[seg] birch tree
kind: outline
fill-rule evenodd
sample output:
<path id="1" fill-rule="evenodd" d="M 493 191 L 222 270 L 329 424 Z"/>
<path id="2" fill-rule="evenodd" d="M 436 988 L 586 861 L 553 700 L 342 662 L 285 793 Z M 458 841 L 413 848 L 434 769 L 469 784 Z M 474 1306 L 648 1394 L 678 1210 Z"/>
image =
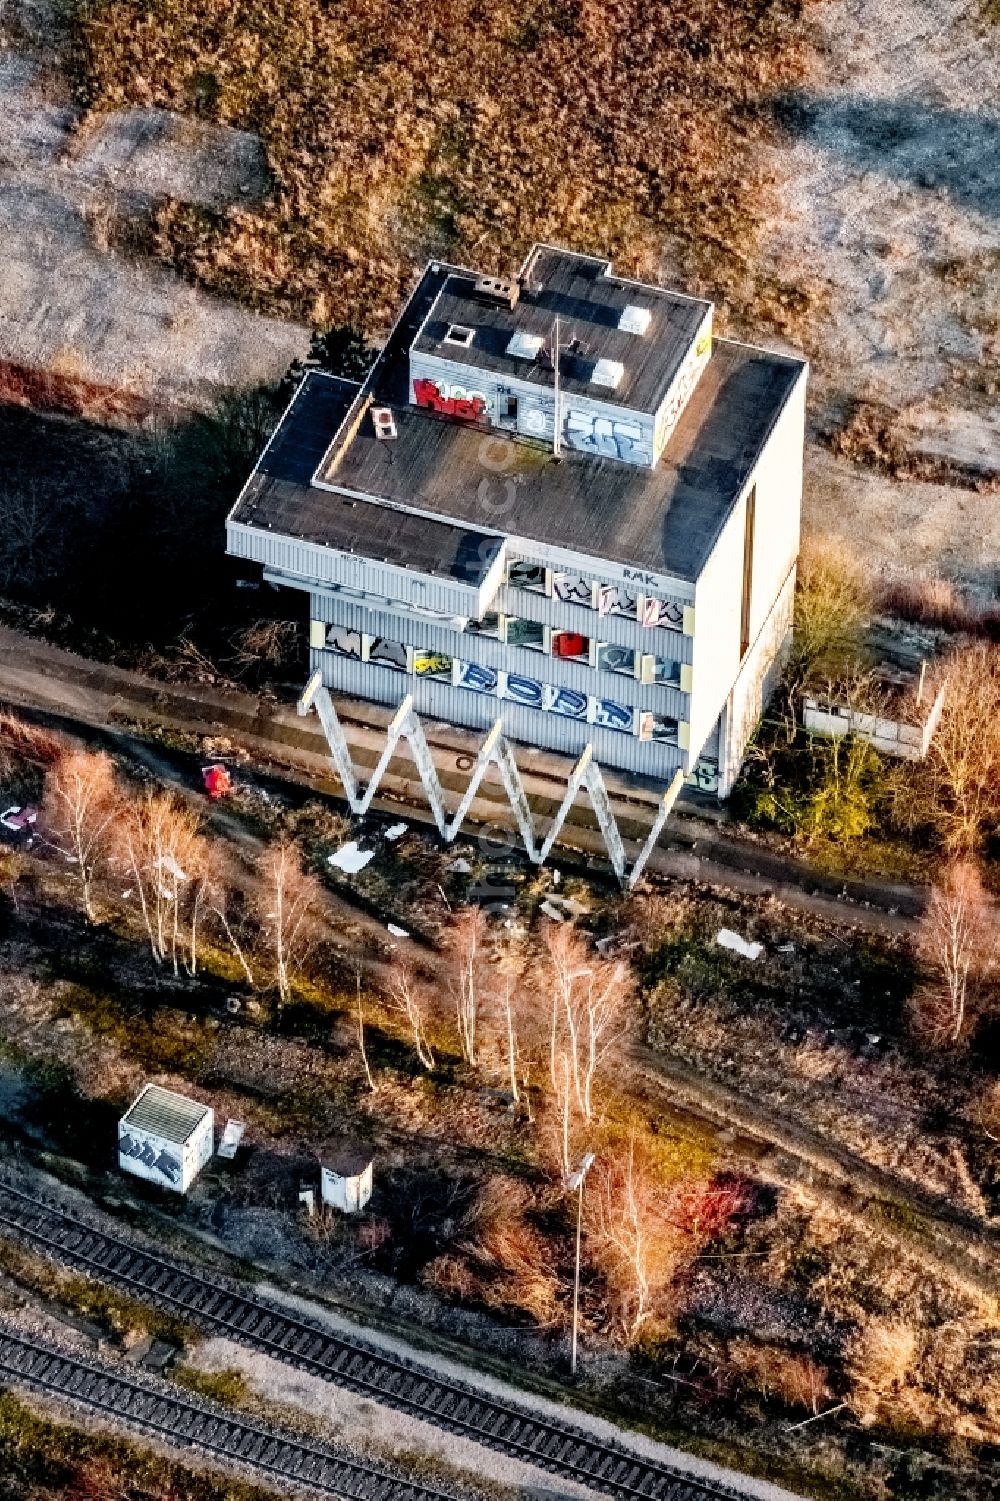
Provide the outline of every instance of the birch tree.
<path id="1" fill-rule="evenodd" d="M 454 1002 L 458 1035 L 463 1056 L 468 1063 L 475 1065 L 479 1057 L 479 1027 L 486 983 L 486 969 L 488 958 L 486 951 L 487 922 L 481 908 L 469 907 L 457 913 L 446 941 L 446 953 L 449 963 L 448 986 Z"/>
<path id="2" fill-rule="evenodd" d="M 550 986 L 549 1048 L 550 1076 L 553 1088 L 559 1087 L 556 1072 L 558 1054 L 564 1050 L 569 1062 L 577 1107 L 586 1122 L 593 1118 L 595 1080 L 600 1066 L 623 1033 L 626 1007 L 632 990 L 627 968 L 620 962 L 607 960 L 592 950 L 584 938 L 566 924 L 547 933 L 547 979 Z"/>
<path id="3" fill-rule="evenodd" d="M 590 1239 L 609 1287 L 617 1301 L 619 1322 L 628 1342 L 633 1341 L 653 1312 L 656 1296 L 668 1285 L 681 1259 L 680 1234 L 666 1212 L 664 1191 L 651 1164 L 645 1160 L 633 1133 L 624 1150 L 609 1150 L 594 1167 L 588 1197 Z"/>
<path id="4" fill-rule="evenodd" d="M 280 840 L 268 847 L 260 862 L 261 888 L 257 899 L 262 928 L 266 937 L 280 1003 L 284 1005 L 291 997 L 292 982 L 304 961 L 315 935 L 315 920 L 322 898 L 322 889 L 316 877 L 304 869 L 298 847 L 289 841 Z"/>
<path id="5" fill-rule="evenodd" d="M 408 969 L 398 968 L 393 973 L 389 986 L 388 1001 L 390 1008 L 403 1016 L 411 1034 L 418 1059 L 426 1070 L 432 1070 L 436 1062 L 426 1032 L 426 1026 L 428 1010 L 427 999 L 424 989 Z"/>
<path id="6" fill-rule="evenodd" d="M 135 883 L 134 890 L 155 962 L 170 961 L 176 975 L 184 958 L 183 943 L 187 922 L 193 921 L 192 946 L 195 941 L 200 899 L 195 894 L 204 857 L 203 843 L 198 836 L 199 817 L 173 794 L 149 791 L 125 803 L 119 831 L 125 859 Z M 187 904 L 195 902 L 193 919 Z"/>
<path id="7" fill-rule="evenodd" d="M 105 753 L 67 748 L 50 766 L 45 779 L 43 806 L 43 822 L 49 838 L 72 863 L 79 883 L 84 911 L 88 921 L 94 922 L 93 884 L 112 847 L 112 827 L 120 807 L 113 762 Z"/>
<path id="8" fill-rule="evenodd" d="M 953 863 L 933 889 L 918 931 L 917 950 L 929 973 L 928 981 L 917 991 L 913 1007 L 918 1028 L 931 1040 L 955 1046 L 965 1032 L 971 985 L 992 963 L 996 949 L 994 913 L 975 864 L 964 860 Z"/>

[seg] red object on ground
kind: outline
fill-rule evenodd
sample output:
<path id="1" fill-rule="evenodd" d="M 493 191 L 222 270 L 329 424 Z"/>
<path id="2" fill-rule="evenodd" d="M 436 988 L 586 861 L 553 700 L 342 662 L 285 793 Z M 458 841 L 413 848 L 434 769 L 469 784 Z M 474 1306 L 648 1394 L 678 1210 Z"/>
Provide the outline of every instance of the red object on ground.
<path id="1" fill-rule="evenodd" d="M 230 774 L 226 767 L 217 764 L 206 767 L 202 769 L 203 784 L 206 792 L 210 798 L 217 799 L 225 797 L 231 791 L 232 783 Z"/>

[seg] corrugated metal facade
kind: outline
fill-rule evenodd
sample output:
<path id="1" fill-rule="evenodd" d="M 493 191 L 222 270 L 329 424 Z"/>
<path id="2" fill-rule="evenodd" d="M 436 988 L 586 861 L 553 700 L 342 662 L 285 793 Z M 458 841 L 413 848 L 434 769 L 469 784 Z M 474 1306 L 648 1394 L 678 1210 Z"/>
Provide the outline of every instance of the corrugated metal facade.
<path id="1" fill-rule="evenodd" d="M 295 576 L 314 585 L 341 584 L 375 594 L 388 596 L 443 613 L 479 616 L 494 592 L 503 566 L 503 554 L 480 590 L 457 583 L 412 573 L 362 556 L 342 554 L 330 548 L 299 542 L 286 536 L 272 534 L 231 521 L 227 526 L 227 550 L 232 555 L 262 564 L 270 569 Z"/>
<path id="2" fill-rule="evenodd" d="M 554 685 L 566 687 L 678 720 L 687 719 L 689 696 L 666 684 L 644 684 L 632 676 L 593 669 L 587 663 L 563 659 L 486 637 L 463 632 L 410 615 L 406 616 L 371 609 L 364 605 L 328 595 L 311 597 L 311 618 L 328 625 L 340 625 L 357 632 L 386 637 L 431 652 L 438 652 Z M 649 638 L 655 636 L 658 654 L 678 661 L 673 649 L 686 641 L 679 632 L 645 631 L 647 652 L 655 645 Z M 467 690 L 455 690 L 464 698 Z"/>
<path id="3" fill-rule="evenodd" d="M 589 742 L 599 763 L 668 780 L 678 768 L 688 766 L 688 755 L 678 747 L 639 741 L 637 737 L 552 713 L 530 709 L 487 693 L 480 693 L 373 664 L 355 661 L 332 652 L 314 649 L 310 655 L 310 671 L 320 670 L 325 685 L 334 691 L 392 706 L 411 692 L 417 713 L 484 732 L 500 717 L 506 734 L 516 742 L 577 756 Z"/>

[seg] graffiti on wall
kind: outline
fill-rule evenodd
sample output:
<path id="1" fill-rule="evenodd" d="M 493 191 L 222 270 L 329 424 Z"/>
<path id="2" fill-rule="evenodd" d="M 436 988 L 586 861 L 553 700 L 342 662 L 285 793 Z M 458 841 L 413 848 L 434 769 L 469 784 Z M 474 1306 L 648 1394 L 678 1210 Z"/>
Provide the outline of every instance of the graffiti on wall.
<path id="1" fill-rule="evenodd" d="M 670 601 L 647 597 L 644 602 L 643 613 L 643 627 L 660 627 L 680 631 L 683 627 L 683 606 Z"/>
<path id="2" fill-rule="evenodd" d="M 652 449 L 643 428 L 634 421 L 620 420 L 604 415 L 597 415 L 571 408 L 568 412 L 565 427 L 565 440 L 568 446 L 582 452 L 601 457 L 609 457 L 647 466 L 652 464 Z"/>
<path id="3" fill-rule="evenodd" d="M 175 1186 L 181 1181 L 181 1163 L 176 1157 L 161 1148 L 154 1148 L 148 1139 L 142 1136 L 134 1136 L 122 1129 L 119 1138 L 119 1156 L 142 1164 L 148 1173 L 159 1178 L 171 1186 Z"/>
<path id="4" fill-rule="evenodd" d="M 486 416 L 488 407 L 484 393 L 468 391 L 463 387 L 453 386 L 442 389 L 436 382 L 426 378 L 417 378 L 413 383 L 415 405 L 462 420 L 478 421 Z"/>
<path id="5" fill-rule="evenodd" d="M 579 604 L 588 607 L 592 607 L 592 585 L 590 580 L 582 577 L 565 573 L 556 573 L 553 578 L 553 594 L 564 603 Z"/>
<path id="6" fill-rule="evenodd" d="M 699 339 L 693 356 L 682 369 L 675 386 L 657 417 L 656 432 L 657 455 L 661 451 L 687 402 L 710 355 L 711 347 L 711 337 Z"/>
<path id="7" fill-rule="evenodd" d="M 329 648 L 344 656 L 360 661 L 363 654 L 363 633 L 334 625 L 329 631 L 327 637 L 327 644 Z"/>

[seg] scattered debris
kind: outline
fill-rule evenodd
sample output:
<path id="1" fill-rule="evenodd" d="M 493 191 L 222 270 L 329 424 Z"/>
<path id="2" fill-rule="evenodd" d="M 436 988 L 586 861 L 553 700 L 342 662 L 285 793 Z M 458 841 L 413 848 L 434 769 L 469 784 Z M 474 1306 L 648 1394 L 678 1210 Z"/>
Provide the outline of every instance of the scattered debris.
<path id="1" fill-rule="evenodd" d="M 234 1015 L 239 1014 L 242 1008 L 242 1001 L 240 997 L 235 995 L 227 997 L 226 1004 L 226 1009 L 229 1014 Z"/>
<path id="2" fill-rule="evenodd" d="M 391 922 L 387 924 L 387 931 L 395 937 L 402 938 L 408 938 L 410 935 L 407 930 Z"/>
<path id="3" fill-rule="evenodd" d="M 209 798 L 216 800 L 226 797 L 232 789 L 232 780 L 231 775 L 227 768 L 220 764 L 212 764 L 202 768 L 201 774 L 204 788 Z"/>
<path id="4" fill-rule="evenodd" d="M 227 1123 L 217 1149 L 217 1156 L 231 1161 L 235 1156 L 246 1129 L 245 1123 L 231 1118 Z"/>
<path id="5" fill-rule="evenodd" d="M 20 806 L 16 805 L 7 809 L 0 817 L 0 824 L 12 831 L 18 833 L 24 832 L 37 821 L 38 807 L 34 805 Z"/>
<path id="6" fill-rule="evenodd" d="M 583 917 L 590 911 L 589 907 L 575 898 L 553 895 L 547 899 L 550 905 L 554 906 L 568 916 L 575 919 Z"/>
<path id="7" fill-rule="evenodd" d="M 562 923 L 566 920 L 564 912 L 551 901 L 547 900 L 540 904 L 540 911 L 551 920 Z"/>
<path id="8" fill-rule="evenodd" d="M 400 822 L 393 825 L 385 831 L 385 837 L 387 841 L 394 842 L 398 841 L 408 831 L 408 825 L 404 822 Z"/>
<path id="9" fill-rule="evenodd" d="M 463 857 L 458 857 L 445 867 L 446 871 L 450 873 L 465 875 L 472 873 L 473 867 L 470 861 Z"/>
<path id="10" fill-rule="evenodd" d="M 764 952 L 764 945 L 758 942 L 744 940 L 740 935 L 726 928 L 721 928 L 716 935 L 716 944 L 752 961 L 759 959 Z"/>
<path id="11" fill-rule="evenodd" d="M 355 874 L 361 871 L 374 858 L 375 850 L 362 850 L 357 841 L 352 840 L 342 846 L 328 857 L 328 863 L 349 874 Z"/>
<path id="12" fill-rule="evenodd" d="M 783 954 L 792 954 L 796 952 L 795 943 L 790 942 L 778 946 L 777 952 Z"/>
<path id="13" fill-rule="evenodd" d="M 309 1217 L 313 1217 L 315 1210 L 315 1190 L 310 1188 L 300 1190 L 299 1195 L 299 1202 L 304 1208 L 306 1213 Z"/>

